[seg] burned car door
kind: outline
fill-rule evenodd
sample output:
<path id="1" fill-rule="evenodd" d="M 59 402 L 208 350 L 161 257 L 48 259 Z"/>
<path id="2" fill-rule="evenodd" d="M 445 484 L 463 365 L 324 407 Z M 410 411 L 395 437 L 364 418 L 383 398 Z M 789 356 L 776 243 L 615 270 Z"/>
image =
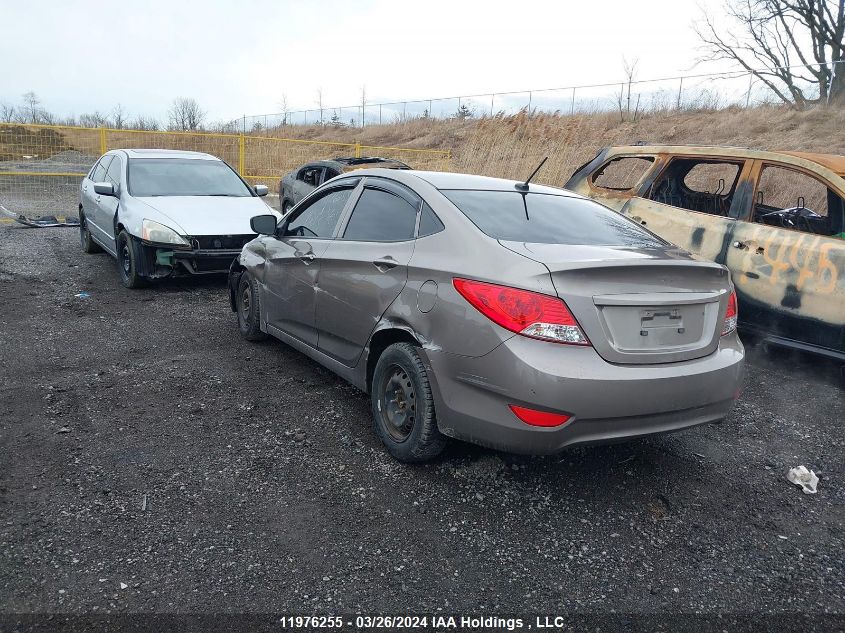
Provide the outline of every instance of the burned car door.
<path id="1" fill-rule="evenodd" d="M 756 160 L 752 172 L 754 192 L 751 205 L 738 219 L 726 263 L 731 270 L 740 301 L 740 313 L 745 325 L 771 335 L 839 351 L 845 351 L 845 218 L 845 187 L 799 166 Z"/>
<path id="2" fill-rule="evenodd" d="M 317 282 L 321 256 L 328 246 L 354 188 L 353 182 L 350 186 L 332 188 L 307 203 L 303 208 L 294 210 L 291 217 L 280 227 L 281 236 L 264 238 L 266 256 L 263 294 L 265 318 L 267 325 L 313 346 L 317 345 L 317 336 L 314 320 Z"/>
<path id="3" fill-rule="evenodd" d="M 665 239 L 703 258 L 724 263 L 735 225 L 735 217 L 748 202 L 750 195 L 749 173 L 752 161 L 739 158 L 671 157 L 652 178 L 646 180 L 637 196 L 630 198 L 620 211 Z"/>
<path id="4" fill-rule="evenodd" d="M 380 318 L 402 290 L 407 280 L 407 265 L 414 251 L 414 237 L 421 200 L 415 193 L 397 183 L 379 178 L 368 178 L 341 235 L 329 245 L 321 260 L 316 320 L 319 350 L 348 366 L 355 365 Z"/>

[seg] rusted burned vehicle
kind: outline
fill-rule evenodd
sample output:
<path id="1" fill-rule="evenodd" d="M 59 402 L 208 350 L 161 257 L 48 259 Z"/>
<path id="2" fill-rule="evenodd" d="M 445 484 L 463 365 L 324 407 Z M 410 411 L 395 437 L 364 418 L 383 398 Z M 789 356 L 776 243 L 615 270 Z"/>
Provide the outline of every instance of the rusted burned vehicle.
<path id="1" fill-rule="evenodd" d="M 606 148 L 572 175 L 565 187 L 597 200 L 629 217 L 660 236 L 700 256 L 726 265 L 731 270 L 740 302 L 740 323 L 746 330 L 764 337 L 767 342 L 812 351 L 845 361 L 845 156 L 791 152 L 774 152 L 728 147 L 638 145 Z"/>

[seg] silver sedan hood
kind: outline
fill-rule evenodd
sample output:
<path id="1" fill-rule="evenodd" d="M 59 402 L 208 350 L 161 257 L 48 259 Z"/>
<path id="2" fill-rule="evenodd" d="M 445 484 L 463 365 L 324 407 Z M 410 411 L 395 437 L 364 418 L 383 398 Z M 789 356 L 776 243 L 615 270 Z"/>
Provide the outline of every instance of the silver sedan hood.
<path id="1" fill-rule="evenodd" d="M 272 209 L 259 197 L 174 196 L 173 196 L 134 198 L 169 218 L 164 222 L 181 234 L 194 236 L 209 235 L 239 235 L 253 233 L 249 220 L 254 216 L 264 214 L 273 214 L 280 218 L 278 213 Z"/>

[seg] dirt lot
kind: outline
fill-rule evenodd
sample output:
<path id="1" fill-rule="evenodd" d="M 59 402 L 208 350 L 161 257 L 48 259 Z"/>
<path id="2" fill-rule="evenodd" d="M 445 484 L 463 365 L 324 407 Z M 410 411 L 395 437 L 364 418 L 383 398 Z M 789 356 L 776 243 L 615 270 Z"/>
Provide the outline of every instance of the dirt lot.
<path id="1" fill-rule="evenodd" d="M 845 402 L 838 368 L 787 354 L 752 350 L 747 390 L 725 423 L 627 444 L 573 450 L 552 458 L 520 458 L 455 443 L 437 463 L 421 467 L 401 466 L 386 455 L 371 432 L 367 397 L 282 343 L 247 344 L 239 339 L 221 279 L 172 282 L 139 292 L 122 289 L 111 258 L 81 253 L 74 229 L 24 229 L 0 223 L 0 456 L 0 612 L 407 612 L 667 612 L 772 613 L 845 611 L 845 455 L 843 433 Z M 803 463 L 820 474 L 819 494 L 810 497 L 784 479 L 788 468 Z"/>

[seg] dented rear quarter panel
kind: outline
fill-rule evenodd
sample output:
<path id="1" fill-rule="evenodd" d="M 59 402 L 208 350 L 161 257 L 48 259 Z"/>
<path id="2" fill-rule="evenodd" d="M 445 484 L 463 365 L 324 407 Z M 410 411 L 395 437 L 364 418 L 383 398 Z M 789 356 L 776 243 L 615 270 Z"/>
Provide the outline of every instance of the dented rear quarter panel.
<path id="1" fill-rule="evenodd" d="M 600 202 L 639 222 L 653 232 L 700 257 L 723 263 L 731 270 L 741 305 L 740 318 L 743 325 L 777 336 L 845 353 L 845 239 L 750 222 L 760 173 L 766 163 L 801 171 L 821 180 L 845 200 L 845 180 L 839 173 L 845 172 L 845 157 L 794 152 L 769 152 L 745 149 L 684 146 L 630 146 L 604 149 L 591 161 L 576 172 L 565 187 Z M 728 216 L 696 212 L 651 200 L 644 196 L 672 158 L 730 159 L 744 162 Z M 624 156 L 654 158 L 654 162 L 631 191 L 616 191 L 599 188 L 592 183 L 592 176 L 609 161 Z"/>

